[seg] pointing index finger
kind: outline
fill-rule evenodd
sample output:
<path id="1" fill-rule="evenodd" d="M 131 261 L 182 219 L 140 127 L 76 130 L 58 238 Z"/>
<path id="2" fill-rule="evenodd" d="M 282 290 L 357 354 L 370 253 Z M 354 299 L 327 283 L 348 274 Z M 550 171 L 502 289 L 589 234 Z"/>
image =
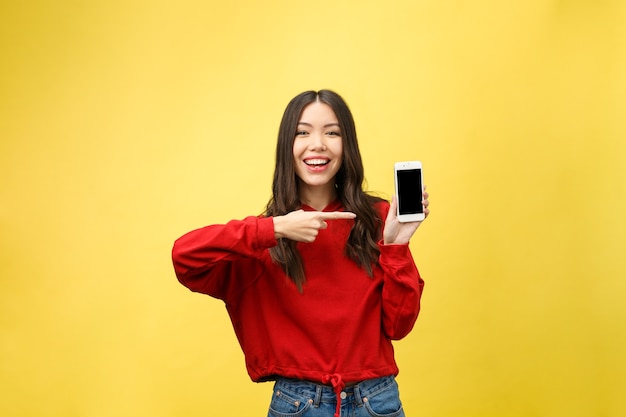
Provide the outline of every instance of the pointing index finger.
<path id="1" fill-rule="evenodd" d="M 319 215 L 322 220 L 347 219 L 354 219 L 356 216 L 356 214 L 351 212 L 340 212 L 337 211 L 333 212 L 319 212 Z"/>

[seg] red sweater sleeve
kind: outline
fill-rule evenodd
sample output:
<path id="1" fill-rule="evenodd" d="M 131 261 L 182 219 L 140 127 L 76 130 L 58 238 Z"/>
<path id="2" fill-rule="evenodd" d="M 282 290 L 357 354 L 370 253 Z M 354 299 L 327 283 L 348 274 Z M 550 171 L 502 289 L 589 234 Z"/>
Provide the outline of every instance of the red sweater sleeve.
<path id="1" fill-rule="evenodd" d="M 421 278 L 411 255 L 408 245 L 386 245 L 380 244 L 379 247 L 381 252 L 379 262 L 384 274 L 384 280 L 382 292 L 382 322 L 383 330 L 390 339 L 397 340 L 406 336 L 412 329 L 419 314 L 421 294 L 425 283 Z"/>
<path id="2" fill-rule="evenodd" d="M 234 292 L 239 292 L 249 285 L 260 273 L 260 259 L 265 250 L 277 244 L 274 233 L 273 218 L 267 218 L 250 216 L 242 220 L 234 220 L 222 225 L 211 225 L 189 232 L 175 241 L 172 251 L 172 256 L 175 272 L 179 281 L 192 291 L 203 293 L 225 300 L 231 297 Z"/>
<path id="3" fill-rule="evenodd" d="M 400 245 L 384 245 L 381 240 L 379 244 L 380 254 L 379 263 L 383 271 L 382 310 L 382 322 L 383 330 L 390 339 L 397 340 L 406 336 L 412 329 L 417 319 L 420 309 L 420 302 L 424 283 L 415 264 L 408 244 Z M 377 206 L 382 219 L 386 218 L 390 206 L 387 201 Z"/>

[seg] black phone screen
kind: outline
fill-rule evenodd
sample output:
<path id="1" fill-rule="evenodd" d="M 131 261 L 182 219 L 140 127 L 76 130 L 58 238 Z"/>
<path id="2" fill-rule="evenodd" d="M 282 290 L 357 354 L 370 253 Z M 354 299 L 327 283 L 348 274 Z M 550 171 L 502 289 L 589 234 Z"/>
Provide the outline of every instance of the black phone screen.
<path id="1" fill-rule="evenodd" d="M 423 213 L 422 198 L 421 169 L 411 169 L 409 170 L 397 170 L 398 192 L 398 198 L 399 215 L 408 214 Z"/>

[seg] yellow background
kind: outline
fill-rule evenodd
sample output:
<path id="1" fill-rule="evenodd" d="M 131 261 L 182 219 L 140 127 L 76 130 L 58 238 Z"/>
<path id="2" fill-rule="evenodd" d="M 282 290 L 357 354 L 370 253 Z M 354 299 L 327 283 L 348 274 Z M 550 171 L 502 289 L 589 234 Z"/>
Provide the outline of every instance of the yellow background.
<path id="1" fill-rule="evenodd" d="M 407 415 L 435 417 L 626 416 L 626 271 L 624 249 L 626 201 L 626 3 L 621 0 L 433 1 L 141 1 L 6 1 L 0 7 L 0 416 L 168 417 L 172 416 L 265 415 L 272 385 L 251 383 L 222 302 L 189 292 L 176 282 L 169 258 L 173 239 L 193 228 L 261 212 L 270 194 L 275 141 L 280 116 L 289 98 L 306 89 L 332 88 L 344 96 L 356 117 L 369 189 L 391 196 L 393 161 L 422 159 L 433 213 L 414 238 L 411 246 L 426 283 L 422 313 L 412 334 L 396 344 L 400 387 Z"/>

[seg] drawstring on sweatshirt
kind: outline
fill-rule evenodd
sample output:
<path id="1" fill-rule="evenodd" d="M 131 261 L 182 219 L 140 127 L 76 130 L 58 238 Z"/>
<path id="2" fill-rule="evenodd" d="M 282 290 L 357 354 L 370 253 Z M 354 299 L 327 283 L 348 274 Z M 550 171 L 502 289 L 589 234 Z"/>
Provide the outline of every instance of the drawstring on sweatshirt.
<path id="1" fill-rule="evenodd" d="M 329 383 L 331 384 L 336 395 L 337 403 L 335 412 L 334 417 L 340 417 L 341 403 L 342 397 L 341 399 L 341 394 L 344 388 L 345 388 L 345 384 L 340 374 L 327 374 L 322 377 L 322 381 L 325 385 Z"/>

